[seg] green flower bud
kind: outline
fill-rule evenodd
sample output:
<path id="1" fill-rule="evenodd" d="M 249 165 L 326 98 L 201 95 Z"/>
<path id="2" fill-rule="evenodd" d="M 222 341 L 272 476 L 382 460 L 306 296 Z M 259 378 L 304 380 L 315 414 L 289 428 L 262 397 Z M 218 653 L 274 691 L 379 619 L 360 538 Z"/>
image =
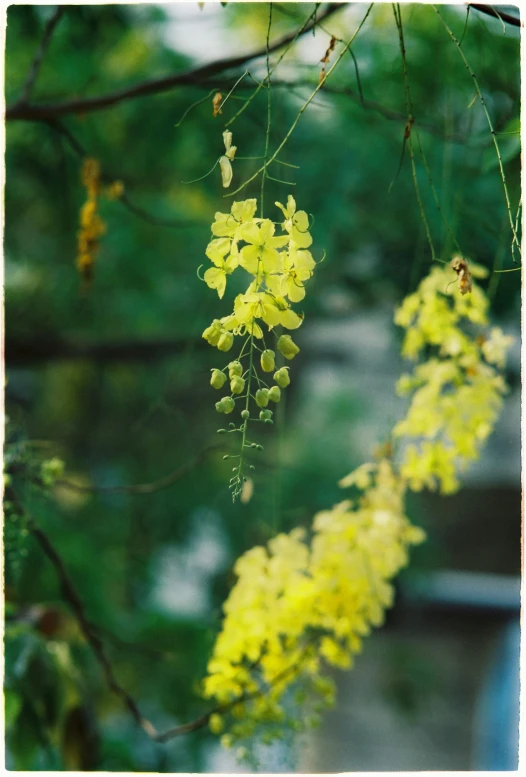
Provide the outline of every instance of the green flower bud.
<path id="1" fill-rule="evenodd" d="M 229 377 L 232 378 L 235 376 L 242 376 L 243 370 L 241 363 L 237 360 L 236 360 L 229 363 L 228 367 L 229 373 Z"/>
<path id="2" fill-rule="evenodd" d="M 264 372 L 271 372 L 275 367 L 275 351 L 268 349 L 262 352 L 261 357 L 261 366 Z"/>
<path id="3" fill-rule="evenodd" d="M 220 401 L 215 404 L 216 410 L 219 412 L 227 414 L 231 413 L 234 410 L 235 404 L 234 400 L 230 397 L 223 397 Z"/>
<path id="4" fill-rule="evenodd" d="M 241 377 L 235 375 L 231 380 L 230 385 L 232 393 L 237 394 L 241 394 L 244 388 L 245 384 L 245 380 Z"/>
<path id="5" fill-rule="evenodd" d="M 256 392 L 255 399 L 258 406 L 263 408 L 267 406 L 269 401 L 269 390 L 265 388 L 264 389 L 260 389 Z"/>
<path id="6" fill-rule="evenodd" d="M 269 399 L 276 403 L 280 402 L 281 396 L 281 392 L 279 387 L 277 386 L 272 386 L 269 391 Z"/>
<path id="7" fill-rule="evenodd" d="M 226 375 L 222 371 L 217 369 L 213 369 L 210 381 L 210 385 L 216 389 L 221 389 L 226 381 Z"/>
<path id="8" fill-rule="evenodd" d="M 224 397 L 222 401 L 224 405 L 224 410 L 222 411 L 226 414 L 232 413 L 235 407 L 235 402 L 233 398 L 231 397 Z"/>
<path id="9" fill-rule="evenodd" d="M 277 384 L 282 388 L 287 387 L 290 383 L 290 379 L 288 371 L 290 369 L 287 367 L 282 367 L 275 372 L 273 377 Z"/>
<path id="10" fill-rule="evenodd" d="M 289 360 L 293 358 L 298 353 L 300 349 L 298 347 L 293 341 L 290 335 L 281 335 L 277 343 L 277 347 L 280 352 Z"/>
<path id="11" fill-rule="evenodd" d="M 202 336 L 210 344 L 217 347 L 221 334 L 221 324 L 219 320 L 215 319 L 210 326 L 205 329 Z"/>
<path id="12" fill-rule="evenodd" d="M 244 409 L 241 413 L 241 417 L 246 420 L 247 419 L 250 417 L 250 412 L 246 409 Z"/>
<path id="13" fill-rule="evenodd" d="M 221 351 L 225 352 L 229 351 L 232 346 L 234 341 L 234 337 L 232 333 L 226 331 L 221 334 L 217 343 L 217 348 Z"/>
<path id="14" fill-rule="evenodd" d="M 266 409 L 260 411 L 259 416 L 260 420 L 265 421 L 270 420 L 272 417 L 272 411 Z"/>

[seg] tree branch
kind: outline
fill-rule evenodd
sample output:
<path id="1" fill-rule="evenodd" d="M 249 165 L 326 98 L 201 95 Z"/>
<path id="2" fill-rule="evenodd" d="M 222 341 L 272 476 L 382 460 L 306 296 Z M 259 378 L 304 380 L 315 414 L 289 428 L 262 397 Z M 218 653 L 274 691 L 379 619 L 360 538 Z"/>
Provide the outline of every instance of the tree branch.
<path id="1" fill-rule="evenodd" d="M 70 340 L 58 337 L 45 339 L 18 339 L 14 336 L 7 336 L 5 342 L 5 359 L 7 364 L 11 366 L 31 363 L 36 364 L 52 361 L 86 359 L 102 362 L 117 360 L 131 361 L 135 360 L 146 362 L 182 353 L 188 344 L 188 340 L 178 339 L 162 339 L 98 342 L 84 342 L 80 340 Z M 196 347 L 205 346 L 204 340 L 200 339 L 196 342 Z"/>
<path id="2" fill-rule="evenodd" d="M 31 65 L 30 70 L 23 88 L 21 97 L 18 104 L 22 105 L 27 104 L 39 73 L 43 58 L 51 40 L 55 28 L 65 11 L 65 6 L 57 6 L 55 11 L 46 24 L 41 42 Z"/>
<path id="3" fill-rule="evenodd" d="M 128 88 L 97 97 L 73 100 L 50 104 L 30 104 L 20 101 L 6 108 L 5 120 L 21 120 L 30 121 L 51 119 L 68 114 L 77 113 L 83 114 L 111 107 L 122 101 L 164 92 L 180 86 L 199 84 L 202 80 L 239 67 L 248 62 L 266 55 L 268 47 L 264 46 L 248 54 L 218 60 L 182 73 L 142 82 Z M 318 23 L 326 19 L 346 5 L 345 3 L 330 3 L 324 11 L 303 30 L 302 34 L 307 33 L 315 28 Z M 290 43 L 297 35 L 297 31 L 284 36 L 269 46 L 269 52 L 275 51 Z"/>
<path id="4" fill-rule="evenodd" d="M 502 11 L 497 11 L 493 6 L 489 5 L 468 3 L 468 6 L 480 12 L 501 20 L 513 26 L 519 27 L 524 27 L 524 23 L 519 18 Z"/>

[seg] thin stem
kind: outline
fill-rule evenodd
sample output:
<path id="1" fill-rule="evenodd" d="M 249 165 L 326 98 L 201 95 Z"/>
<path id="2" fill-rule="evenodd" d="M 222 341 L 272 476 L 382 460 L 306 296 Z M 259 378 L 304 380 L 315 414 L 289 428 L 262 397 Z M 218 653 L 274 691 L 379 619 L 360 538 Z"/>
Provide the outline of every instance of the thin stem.
<path id="1" fill-rule="evenodd" d="M 490 131 L 497 157 L 499 168 L 505 199 L 509 222 L 512 234 L 512 241 L 511 245 L 512 261 L 515 261 L 515 246 L 520 256 L 522 254 L 513 220 L 511 209 L 511 205 L 500 149 L 490 115 L 476 76 L 471 68 L 461 47 L 456 37 L 443 18 L 437 7 L 433 5 L 433 8 L 439 17 L 450 38 L 456 46 L 465 66 L 471 77 L 485 115 Z"/>
<path id="2" fill-rule="evenodd" d="M 284 49 L 269 74 L 268 69 L 268 56 L 269 52 L 268 39 L 267 40 L 267 77 L 272 74 L 300 35 L 304 32 L 312 19 L 316 17 L 319 4 L 316 4 L 316 9 L 307 19 L 298 31 L 295 36 Z M 257 95 L 263 86 L 263 81 L 254 91 L 235 115 L 226 123 L 225 127 L 228 127 L 235 122 L 238 117 L 243 113 Z"/>
<path id="3" fill-rule="evenodd" d="M 243 189 L 249 184 L 274 161 L 288 141 L 300 120 L 304 112 L 323 86 L 328 78 L 338 65 L 347 52 L 366 21 L 374 5 L 372 2 L 366 13 L 352 37 L 331 67 L 316 87 L 310 96 L 301 108 L 291 126 L 282 141 L 269 159 L 249 178 L 234 191 L 224 196 L 229 197 L 233 196 Z"/>
<path id="4" fill-rule="evenodd" d="M 411 163 L 413 182 L 421 217 L 425 228 L 427 238 L 430 248 L 433 262 L 437 260 L 436 254 L 427 219 L 421 198 L 417 175 L 411 134 L 414 121 L 413 111 L 407 71 L 407 66 L 405 46 L 400 6 L 393 4 L 393 11 L 398 31 L 400 47 L 403 65 L 404 89 L 407 117 L 407 123 L 404 138 L 407 142 Z"/>
<path id="5" fill-rule="evenodd" d="M 269 16 L 266 43 L 266 62 L 267 74 L 266 78 L 267 96 L 267 122 L 265 138 L 264 167 L 261 183 L 260 198 L 260 217 L 263 218 L 264 214 L 264 192 L 265 178 L 267 177 L 266 166 L 268 154 L 270 138 L 271 116 L 271 83 L 270 79 L 271 75 L 270 66 L 270 53 L 269 49 L 270 43 L 270 36 L 272 21 L 272 13 L 273 5 L 271 1 L 269 5 Z"/>

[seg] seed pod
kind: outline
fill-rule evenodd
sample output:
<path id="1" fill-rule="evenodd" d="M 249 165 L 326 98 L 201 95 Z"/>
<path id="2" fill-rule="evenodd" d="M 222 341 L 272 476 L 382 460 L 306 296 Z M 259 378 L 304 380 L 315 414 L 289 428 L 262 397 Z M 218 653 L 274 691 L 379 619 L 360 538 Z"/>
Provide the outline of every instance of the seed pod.
<path id="1" fill-rule="evenodd" d="M 241 417 L 245 420 L 249 419 L 250 415 L 250 412 L 246 409 L 244 409 L 241 413 Z"/>
<path id="2" fill-rule="evenodd" d="M 259 416 L 260 420 L 265 421 L 270 420 L 272 417 L 272 411 L 266 409 L 260 411 Z"/>
<path id="3" fill-rule="evenodd" d="M 275 367 L 275 351 L 268 349 L 262 352 L 261 357 L 261 366 L 264 372 L 271 372 Z"/>
<path id="4" fill-rule="evenodd" d="M 221 351 L 225 352 L 229 351 L 232 346 L 234 341 L 234 337 L 232 333 L 228 332 L 223 332 L 220 336 L 217 344 L 217 348 Z"/>
<path id="5" fill-rule="evenodd" d="M 232 393 L 237 394 L 241 394 L 245 386 L 245 382 L 243 378 L 236 375 L 236 376 L 232 377 L 230 384 L 231 389 Z"/>
<path id="6" fill-rule="evenodd" d="M 229 372 L 229 376 L 231 379 L 235 376 L 242 376 L 243 370 L 241 363 L 237 360 L 236 360 L 229 363 L 228 368 Z"/>
<path id="7" fill-rule="evenodd" d="M 226 375 L 222 371 L 217 369 L 213 369 L 210 381 L 210 385 L 216 389 L 221 389 L 226 381 Z"/>
<path id="8" fill-rule="evenodd" d="M 268 405 L 269 399 L 269 390 L 265 388 L 259 389 L 256 393 L 255 397 L 256 403 L 259 407 L 264 408 Z"/>
<path id="9" fill-rule="evenodd" d="M 300 349 L 293 341 L 290 335 L 281 335 L 277 343 L 277 347 L 280 352 L 289 360 L 293 358 L 298 353 Z"/>
<path id="10" fill-rule="evenodd" d="M 281 393 L 280 388 L 276 385 L 277 386 L 272 386 L 269 391 L 269 399 L 276 403 L 280 401 L 281 397 Z"/>

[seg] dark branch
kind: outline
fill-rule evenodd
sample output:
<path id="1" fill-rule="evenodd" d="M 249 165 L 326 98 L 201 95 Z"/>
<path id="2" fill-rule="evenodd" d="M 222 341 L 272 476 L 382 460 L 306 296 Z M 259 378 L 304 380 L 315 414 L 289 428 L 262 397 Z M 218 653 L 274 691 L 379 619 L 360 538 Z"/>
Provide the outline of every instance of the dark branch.
<path id="1" fill-rule="evenodd" d="M 58 6 L 55 11 L 46 24 L 43 36 L 30 68 L 22 93 L 19 104 L 27 104 L 39 73 L 43 58 L 51 40 L 55 28 L 65 11 L 65 6 Z"/>
<path id="2" fill-rule="evenodd" d="M 121 360 L 128 361 L 136 360 L 146 362 L 182 353 L 188 345 L 188 340 L 158 339 L 133 341 L 99 342 L 84 342 L 59 338 L 39 339 L 20 339 L 7 335 L 5 342 L 5 358 L 7 366 L 15 366 L 29 363 L 34 364 L 45 363 L 52 361 L 88 359 L 100 362 L 117 361 Z M 204 341 L 200 340 L 195 344 L 205 346 Z"/>
<path id="3" fill-rule="evenodd" d="M 248 62 L 266 55 L 268 47 L 264 46 L 248 54 L 218 60 L 182 73 L 140 83 L 132 87 L 97 97 L 68 101 L 52 104 L 42 105 L 19 102 L 6 108 L 5 120 L 23 120 L 30 121 L 50 119 L 73 113 L 86 113 L 104 109 L 126 100 L 162 93 L 179 86 L 196 85 L 205 79 L 240 67 Z M 344 7 L 346 3 L 331 3 L 321 14 L 301 31 L 302 36 L 315 28 L 317 24 Z M 296 31 L 281 38 L 269 46 L 269 52 L 276 51 L 294 40 L 299 35 Z"/>
<path id="4" fill-rule="evenodd" d="M 497 11 L 493 6 L 489 5 L 468 3 L 469 7 L 473 8 L 480 12 L 501 20 L 513 26 L 519 27 L 523 27 L 524 25 L 519 18 L 500 10 Z"/>
<path id="5" fill-rule="evenodd" d="M 167 488 L 183 478 L 191 471 L 211 452 L 218 449 L 218 446 L 211 445 L 204 448 L 184 464 L 167 475 L 151 482 L 133 485 L 107 486 L 83 486 L 67 480 L 58 480 L 57 485 L 82 493 L 124 493 L 146 495 L 154 493 L 163 489 Z"/>

